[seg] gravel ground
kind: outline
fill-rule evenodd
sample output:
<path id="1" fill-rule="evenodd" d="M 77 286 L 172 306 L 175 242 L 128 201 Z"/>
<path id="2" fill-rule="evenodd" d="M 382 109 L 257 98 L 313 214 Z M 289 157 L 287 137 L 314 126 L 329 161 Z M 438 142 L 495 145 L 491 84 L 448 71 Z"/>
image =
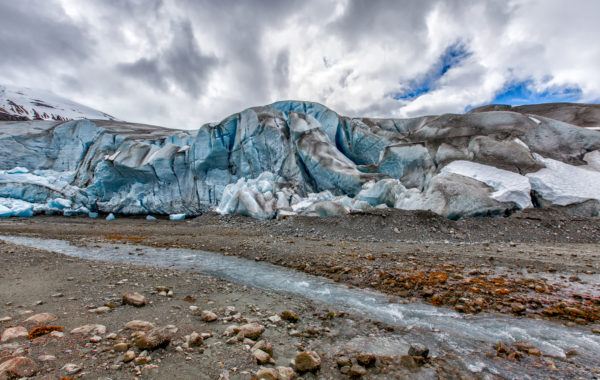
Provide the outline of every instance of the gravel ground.
<path id="1" fill-rule="evenodd" d="M 298 352 L 314 349 L 323 360 L 319 372 L 303 374 L 301 378 L 347 378 L 352 365 L 357 377 L 364 368 L 366 378 L 478 378 L 482 375 L 470 373 L 448 352 L 422 363 L 402 356 L 377 356 L 375 366 L 358 366 L 356 345 L 348 345 L 362 338 L 371 341 L 404 333 L 357 316 L 347 315 L 303 299 L 245 287 L 191 272 L 84 261 L 37 250 L 0 243 L 0 263 L 5 270 L 0 272 L 0 318 L 11 317 L 0 323 L 0 330 L 22 325 L 30 331 L 35 325 L 24 320 L 43 311 L 58 317 L 49 324 L 64 327 L 65 337 L 46 336 L 0 343 L 0 367 L 11 357 L 23 356 L 34 360 L 39 378 L 57 379 L 64 376 L 87 378 L 161 378 L 251 379 L 259 368 L 250 348 L 252 341 L 229 343 L 223 333 L 228 326 L 256 321 L 267 328 L 262 337 L 273 345 L 275 366 L 288 366 Z M 370 288 L 414 301 L 421 300 L 467 313 L 492 311 L 525 317 L 553 319 L 599 331 L 600 269 L 600 227 L 596 220 L 570 217 L 557 212 L 520 214 L 507 218 L 450 221 L 427 213 L 384 211 L 373 214 L 321 219 L 295 217 L 282 220 L 258 221 L 247 218 L 208 214 L 182 222 L 160 220 L 152 222 L 139 218 L 119 218 L 112 222 L 83 218 L 41 217 L 0 221 L 0 234 L 58 238 L 86 244 L 109 241 L 163 247 L 185 247 L 267 261 L 358 287 Z M 130 320 L 147 320 L 158 326 L 175 325 L 178 330 L 167 347 L 148 352 L 148 364 L 142 349 L 133 348 L 134 361 L 123 363 L 123 353 L 115 351 L 116 343 L 132 344 L 131 332 L 123 328 Z M 530 348 L 490 347 L 490 355 L 522 365 L 539 367 L 541 377 L 564 378 L 587 372 L 569 363 L 527 353 Z M 69 333 L 72 329 L 85 324 L 103 324 L 107 330 L 99 342 L 91 342 L 90 334 L 80 336 Z M 145 296 L 149 304 L 140 308 L 121 304 L 122 293 L 135 291 Z M 197 347 L 185 348 L 185 337 L 193 332 L 213 334 Z M 296 311 L 301 318 L 298 323 L 268 321 L 286 309 Z M 217 313 L 218 321 L 207 323 L 198 314 L 204 309 Z M 340 356 L 349 356 L 351 365 L 342 368 L 336 363 Z M 80 371 L 68 376 L 66 364 L 73 364 Z M 172 296 L 160 295 L 161 288 L 174 291 Z M 53 360 L 42 362 L 39 355 L 55 356 Z"/>

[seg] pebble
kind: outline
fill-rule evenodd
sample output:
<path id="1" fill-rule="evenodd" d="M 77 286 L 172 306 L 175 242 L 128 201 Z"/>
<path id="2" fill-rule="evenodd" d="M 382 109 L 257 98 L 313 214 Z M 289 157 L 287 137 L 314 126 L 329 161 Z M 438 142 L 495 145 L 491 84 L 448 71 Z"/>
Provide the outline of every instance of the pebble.
<path id="1" fill-rule="evenodd" d="M 94 335 L 90 337 L 89 340 L 92 343 L 98 343 L 102 341 L 102 337 L 97 335 Z"/>
<path id="2" fill-rule="evenodd" d="M 186 337 L 186 341 L 190 347 L 194 347 L 201 346 L 203 343 L 203 337 L 195 331 L 190 334 L 190 335 Z"/>
<path id="3" fill-rule="evenodd" d="M 98 314 L 104 314 L 111 311 L 112 310 L 108 307 L 106 306 L 102 306 L 94 309 L 91 309 L 87 312 Z"/>
<path id="4" fill-rule="evenodd" d="M 408 351 L 408 355 L 413 356 L 425 358 L 427 358 L 429 354 L 429 349 L 424 345 L 419 343 L 415 343 L 410 345 L 410 347 Z"/>
<path id="5" fill-rule="evenodd" d="M 264 351 L 260 349 L 257 349 L 252 351 L 253 355 L 256 360 L 257 364 L 262 365 L 271 363 L 275 363 L 274 362 L 270 355 Z"/>
<path id="6" fill-rule="evenodd" d="M 126 363 L 130 362 L 135 359 L 136 356 L 135 351 L 131 350 L 129 350 L 124 353 L 121 359 L 124 363 Z"/>
<path id="7" fill-rule="evenodd" d="M 367 374 L 367 370 L 362 366 L 358 364 L 355 364 L 351 366 L 349 371 L 349 375 L 353 377 L 361 377 L 366 375 Z"/>
<path id="8" fill-rule="evenodd" d="M 22 326 L 18 326 L 14 327 L 8 328 L 2 333 L 0 340 L 0 342 L 5 343 L 16 340 L 26 339 L 28 336 L 28 332 L 26 328 Z"/>
<path id="9" fill-rule="evenodd" d="M 52 355 L 41 355 L 39 356 L 38 356 L 37 360 L 41 362 L 49 362 L 54 361 L 57 359 L 56 356 Z"/>
<path id="10" fill-rule="evenodd" d="M 272 344 L 264 340 L 259 340 L 251 349 L 252 351 L 257 350 L 261 350 L 267 353 L 271 356 L 273 356 L 273 348 Z"/>
<path id="11" fill-rule="evenodd" d="M 278 380 L 293 380 L 297 378 L 297 374 L 295 372 L 291 367 L 279 366 L 277 367 L 276 367 L 278 374 Z"/>
<path id="12" fill-rule="evenodd" d="M 12 320 L 13 319 L 9 316 L 5 316 L 5 317 L 0 318 L 0 323 L 8 322 Z"/>
<path id="13" fill-rule="evenodd" d="M 76 374 L 82 370 L 83 369 L 79 366 L 75 364 L 71 363 L 66 363 L 61 369 L 68 375 L 72 375 Z"/>
<path id="14" fill-rule="evenodd" d="M 274 315 L 267 318 L 271 323 L 276 324 L 280 323 L 282 320 L 282 318 L 278 315 Z"/>
<path id="15" fill-rule="evenodd" d="M 29 358 L 21 356 L 18 356 L 5 361 L 0 364 L 0 379 L 24 378 L 34 376 L 39 370 L 37 365 L 34 361 Z"/>
<path id="16" fill-rule="evenodd" d="M 280 315 L 281 318 L 286 321 L 294 323 L 298 322 L 300 319 L 299 315 L 295 312 L 291 310 L 284 310 Z"/>
<path id="17" fill-rule="evenodd" d="M 279 374 L 277 370 L 273 368 L 261 368 L 257 371 L 256 375 L 256 379 L 259 380 L 279 380 Z"/>
<path id="18" fill-rule="evenodd" d="M 48 313 L 40 313 L 31 316 L 27 318 L 24 322 L 27 323 L 44 324 L 55 321 L 58 319 L 54 314 Z"/>
<path id="19" fill-rule="evenodd" d="M 294 360 L 294 365 L 296 370 L 301 373 L 306 372 L 311 372 L 315 371 L 319 369 L 321 365 L 321 361 L 320 357 L 316 352 L 312 351 L 304 351 L 297 354 Z"/>
<path id="20" fill-rule="evenodd" d="M 125 342 L 119 342 L 121 343 L 117 343 L 113 346 L 113 350 L 114 350 L 117 352 L 126 352 L 129 348 L 129 344 Z"/>
<path id="21" fill-rule="evenodd" d="M 99 324 L 88 324 L 76 328 L 70 331 L 71 334 L 82 335 L 91 335 L 89 334 L 98 335 L 104 335 L 106 332 L 106 326 Z"/>
<path id="22" fill-rule="evenodd" d="M 127 305 L 131 305 L 137 307 L 141 307 L 145 306 L 147 303 L 146 297 L 141 294 L 136 292 L 128 292 L 123 294 L 122 299 L 122 303 Z"/>
<path id="23" fill-rule="evenodd" d="M 148 331 L 156 327 L 153 323 L 147 321 L 141 320 L 134 320 L 127 322 L 125 325 L 125 329 L 127 329 L 137 331 Z"/>
<path id="24" fill-rule="evenodd" d="M 238 338 L 248 338 L 254 340 L 260 337 L 265 330 L 264 326 L 258 323 L 254 322 L 255 323 L 250 323 L 240 326 L 238 336 Z"/>
<path id="25" fill-rule="evenodd" d="M 201 314 L 201 320 L 203 320 L 205 322 L 213 322 L 217 320 L 218 318 L 218 316 L 213 312 L 208 310 L 204 310 Z"/>
<path id="26" fill-rule="evenodd" d="M 177 327 L 170 325 L 167 326 L 155 328 L 146 332 L 139 331 L 134 333 L 133 344 L 138 348 L 144 350 L 154 350 L 160 348 L 166 347 L 171 341 L 174 335 L 177 331 Z"/>
<path id="27" fill-rule="evenodd" d="M 370 367 L 375 365 L 377 359 L 375 355 L 371 353 L 361 353 L 356 356 L 356 359 L 359 364 L 365 367 Z"/>

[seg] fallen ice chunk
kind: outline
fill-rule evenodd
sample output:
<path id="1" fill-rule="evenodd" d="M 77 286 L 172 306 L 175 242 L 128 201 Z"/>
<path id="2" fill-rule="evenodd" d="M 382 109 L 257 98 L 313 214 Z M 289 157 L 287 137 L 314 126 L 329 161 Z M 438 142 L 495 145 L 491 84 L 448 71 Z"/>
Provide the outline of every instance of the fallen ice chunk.
<path id="1" fill-rule="evenodd" d="M 110 213 L 105 219 L 108 221 L 112 221 L 116 219 L 115 215 L 112 213 Z"/>
<path id="2" fill-rule="evenodd" d="M 60 210 L 70 208 L 72 207 L 72 203 L 70 200 L 62 198 L 57 198 L 49 200 L 47 204 L 49 208 L 54 209 L 58 209 Z"/>
<path id="3" fill-rule="evenodd" d="M 16 167 L 12 169 L 11 169 L 6 172 L 8 174 L 24 174 L 29 173 L 29 170 L 27 168 L 21 167 Z"/>
<path id="4" fill-rule="evenodd" d="M 186 218 L 186 214 L 182 213 L 180 214 L 173 214 L 169 215 L 169 220 L 174 221 L 180 221 L 185 219 Z"/>
<path id="5" fill-rule="evenodd" d="M 0 217 L 30 217 L 34 215 L 34 204 L 21 200 L 9 198 L 0 198 Z"/>
<path id="6" fill-rule="evenodd" d="M 145 219 L 148 221 L 156 221 L 157 219 L 157 218 L 151 215 L 147 215 Z"/>
<path id="7" fill-rule="evenodd" d="M 96 212 L 88 212 L 88 217 L 93 219 L 97 219 L 99 216 L 100 215 Z"/>

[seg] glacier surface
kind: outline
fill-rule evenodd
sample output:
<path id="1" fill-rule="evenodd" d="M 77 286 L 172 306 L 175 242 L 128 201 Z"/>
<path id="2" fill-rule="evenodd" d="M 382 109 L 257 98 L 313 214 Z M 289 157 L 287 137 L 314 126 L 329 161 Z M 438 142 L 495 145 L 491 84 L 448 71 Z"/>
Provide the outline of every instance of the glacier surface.
<path id="1" fill-rule="evenodd" d="M 564 206 L 600 200 L 600 132 L 540 116 L 533 118 L 514 112 L 497 111 L 420 117 L 409 119 L 351 118 L 339 115 L 325 106 L 310 102 L 287 101 L 248 109 L 215 123 L 206 124 L 195 130 L 177 130 L 110 120 L 35 121 L 0 121 L 0 216 L 28 216 L 41 213 L 79 215 L 166 215 L 175 220 L 194 216 L 211 209 L 223 214 L 240 214 L 258 218 L 270 218 L 294 215 L 328 216 L 385 207 L 432 211 L 451 218 L 476 215 L 498 215 L 533 206 L 532 193 L 536 198 L 535 204 Z"/>

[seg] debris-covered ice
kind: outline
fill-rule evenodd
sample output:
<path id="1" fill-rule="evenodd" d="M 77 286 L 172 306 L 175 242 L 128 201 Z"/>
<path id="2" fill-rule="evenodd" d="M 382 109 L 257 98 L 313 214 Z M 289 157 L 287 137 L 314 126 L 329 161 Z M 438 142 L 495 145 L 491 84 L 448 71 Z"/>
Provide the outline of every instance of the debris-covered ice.
<path id="1" fill-rule="evenodd" d="M 33 121 L 0 121 L 0 192 L 1 216 L 25 216 L 38 213 L 73 215 L 183 215 L 190 217 L 212 208 L 225 215 L 234 213 L 259 218 L 270 218 L 289 215 L 329 216 L 384 207 L 429 210 L 453 218 L 471 215 L 495 215 L 533 206 L 531 192 L 537 197 L 535 204 L 567 206 L 598 199 L 600 132 L 541 117 L 532 118 L 518 113 L 497 111 L 405 119 L 346 118 L 317 103 L 287 101 L 249 109 L 193 131 L 175 130 L 111 120 Z"/>

